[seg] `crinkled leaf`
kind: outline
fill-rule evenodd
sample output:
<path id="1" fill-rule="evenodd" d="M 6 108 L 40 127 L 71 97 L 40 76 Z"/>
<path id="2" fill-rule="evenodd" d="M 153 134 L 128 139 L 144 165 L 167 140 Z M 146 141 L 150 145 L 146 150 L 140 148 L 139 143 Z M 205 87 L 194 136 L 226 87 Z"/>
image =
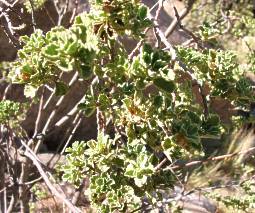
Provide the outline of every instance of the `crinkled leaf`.
<path id="1" fill-rule="evenodd" d="M 96 109 L 96 107 L 94 106 L 89 106 L 83 103 L 79 104 L 79 107 L 83 112 L 86 117 L 89 117 L 93 115 Z"/>
<path id="2" fill-rule="evenodd" d="M 103 110 L 107 110 L 108 106 L 109 108 L 110 102 L 110 101 L 108 97 L 104 94 L 100 94 L 98 98 L 98 101 L 100 110 L 105 111 Z"/>
<path id="3" fill-rule="evenodd" d="M 146 18 L 147 14 L 147 7 L 145 6 L 141 6 L 138 11 L 138 17 L 142 20 L 144 20 Z"/>
<path id="4" fill-rule="evenodd" d="M 24 95 L 29 98 L 34 98 L 37 90 L 38 88 L 32 86 L 27 84 L 28 85 L 25 85 L 24 91 Z"/>
<path id="5" fill-rule="evenodd" d="M 164 150 L 165 150 L 169 149 L 173 147 L 173 143 L 171 139 L 169 138 L 167 138 L 163 141 L 162 146 Z"/>
<path id="6" fill-rule="evenodd" d="M 86 80 L 90 79 L 91 78 L 93 73 L 92 69 L 90 65 L 80 65 L 79 74 L 80 72 L 81 77 L 85 79 Z"/>
<path id="7" fill-rule="evenodd" d="M 72 62 L 67 59 L 69 58 L 61 58 L 61 59 L 57 61 L 57 65 L 61 70 L 66 72 L 71 71 L 73 70 L 73 66 Z"/>
<path id="8" fill-rule="evenodd" d="M 67 86 L 64 82 L 60 81 L 56 81 L 58 82 L 55 82 L 55 93 L 57 96 L 61 96 L 66 94 L 69 88 L 68 85 Z"/>
<path id="9" fill-rule="evenodd" d="M 145 63 L 148 65 L 151 63 L 151 58 L 149 53 L 145 52 L 146 53 L 143 53 L 142 57 Z"/>
<path id="10" fill-rule="evenodd" d="M 166 62 L 161 60 L 157 60 L 153 65 L 152 63 L 152 69 L 157 71 L 158 70 L 161 68 L 164 68 L 162 67 L 166 66 Z"/>
<path id="11" fill-rule="evenodd" d="M 47 45 L 43 51 L 43 52 L 47 57 L 55 59 L 56 58 L 59 56 L 59 46 L 56 45 L 52 43 L 48 45 Z"/>
<path id="12" fill-rule="evenodd" d="M 220 124 L 220 119 L 218 115 L 216 114 L 210 114 L 207 119 L 206 121 L 207 125 L 212 126 L 216 126 Z"/>
<path id="13" fill-rule="evenodd" d="M 163 78 L 159 77 L 157 79 L 156 77 L 153 81 L 153 82 L 155 85 L 156 86 L 160 89 L 166 92 L 171 93 L 175 90 L 175 85 L 173 81 L 168 81 Z"/>
<path id="14" fill-rule="evenodd" d="M 149 54 L 151 54 L 153 51 L 152 47 L 148 44 L 145 43 L 143 46 L 143 52 Z"/>
<path id="15" fill-rule="evenodd" d="M 75 54 L 78 50 L 79 45 L 77 41 L 73 41 L 68 47 L 66 51 L 67 54 L 71 55 Z"/>

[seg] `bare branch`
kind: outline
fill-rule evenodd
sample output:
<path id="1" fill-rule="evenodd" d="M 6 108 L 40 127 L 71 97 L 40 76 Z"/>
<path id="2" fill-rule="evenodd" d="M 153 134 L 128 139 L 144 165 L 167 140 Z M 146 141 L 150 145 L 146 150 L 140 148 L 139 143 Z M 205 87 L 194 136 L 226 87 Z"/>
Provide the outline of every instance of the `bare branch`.
<path id="1" fill-rule="evenodd" d="M 72 204 L 67 198 L 63 192 L 62 193 L 57 190 L 54 186 L 49 179 L 47 175 L 44 171 L 44 170 L 40 164 L 37 160 L 35 156 L 36 156 L 35 153 L 33 153 L 31 149 L 27 149 L 25 153 L 26 156 L 31 160 L 38 170 L 41 176 L 44 180 L 47 186 L 52 193 L 53 194 L 65 203 L 72 212 L 76 213 L 76 212 L 80 213 L 81 211 Z M 28 148 L 27 146 L 26 148 Z"/>
<path id="2" fill-rule="evenodd" d="M 192 7 L 196 0 L 189 0 L 186 7 L 180 12 L 180 20 L 184 19 L 188 14 L 192 8 Z M 175 18 L 165 32 L 165 37 L 167 38 L 171 35 L 178 25 L 178 21 L 179 22 L 177 18 Z"/>
<path id="3" fill-rule="evenodd" d="M 233 158 L 233 157 L 245 154 L 253 153 L 255 151 L 255 147 L 254 147 L 247 149 L 248 150 L 233 153 L 219 156 L 213 157 L 208 158 L 204 160 L 197 160 L 189 162 L 184 164 L 167 167 L 163 169 L 164 171 L 167 170 L 175 170 L 183 168 L 191 167 L 197 165 L 205 164 L 209 163 L 213 161 L 220 161 L 229 158 Z"/>
<path id="4" fill-rule="evenodd" d="M 35 21 L 35 17 L 34 10 L 35 12 L 34 8 L 34 4 L 32 0 L 29 0 L 29 1 L 31 8 L 31 12 L 32 22 L 33 30 L 35 31 L 36 30 L 36 26 L 37 26 Z"/>

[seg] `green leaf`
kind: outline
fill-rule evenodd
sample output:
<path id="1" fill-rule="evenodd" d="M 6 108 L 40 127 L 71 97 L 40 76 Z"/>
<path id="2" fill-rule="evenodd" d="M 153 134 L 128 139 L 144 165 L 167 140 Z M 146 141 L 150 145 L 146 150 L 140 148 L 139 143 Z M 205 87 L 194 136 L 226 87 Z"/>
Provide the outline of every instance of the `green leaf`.
<path id="1" fill-rule="evenodd" d="M 200 149 L 201 147 L 200 138 L 197 136 L 188 136 L 190 137 L 186 137 L 186 138 L 192 146 L 192 147 L 196 149 Z"/>
<path id="2" fill-rule="evenodd" d="M 27 57 L 27 56 L 24 50 L 20 49 L 22 50 L 17 51 L 19 52 L 17 53 L 19 58 L 24 59 Z"/>
<path id="3" fill-rule="evenodd" d="M 105 184 L 105 182 L 103 178 L 98 178 L 95 183 L 99 186 L 101 186 Z"/>
<path id="4" fill-rule="evenodd" d="M 75 19 L 74 23 L 78 25 L 78 24 L 82 24 L 83 23 L 82 20 L 81 16 L 76 16 Z"/>
<path id="5" fill-rule="evenodd" d="M 147 7 L 145 6 L 141 6 L 139 9 L 138 14 L 138 18 L 139 16 L 140 20 L 144 20 L 146 18 L 147 14 Z"/>
<path id="6" fill-rule="evenodd" d="M 122 101 L 126 107 L 127 108 L 131 108 L 133 103 L 133 101 L 132 100 L 128 98 L 124 98 Z"/>
<path id="7" fill-rule="evenodd" d="M 191 125 L 187 127 L 186 131 L 188 136 L 195 135 L 195 136 L 198 135 L 198 126 L 194 124 L 191 124 Z"/>
<path id="8" fill-rule="evenodd" d="M 161 68 L 162 68 L 167 65 L 166 64 L 165 62 L 161 60 L 157 60 L 153 65 L 152 63 L 152 69 L 157 71 L 158 70 Z"/>
<path id="9" fill-rule="evenodd" d="M 143 53 L 142 57 L 145 63 L 148 65 L 151 63 L 151 58 L 149 53 L 145 52 L 146 53 Z"/>
<path id="10" fill-rule="evenodd" d="M 147 175 L 148 176 L 153 174 L 154 172 L 155 171 L 151 168 L 147 168 L 149 167 L 146 168 L 141 170 L 140 173 L 142 175 Z"/>
<path id="11" fill-rule="evenodd" d="M 143 46 L 143 49 L 142 49 L 144 53 L 151 54 L 153 51 L 152 47 L 148 44 L 145 43 Z"/>
<path id="12" fill-rule="evenodd" d="M 210 114 L 207 119 L 206 121 L 207 125 L 214 126 L 218 126 L 220 123 L 220 119 L 218 115 L 216 114 Z"/>
<path id="13" fill-rule="evenodd" d="M 66 51 L 66 53 L 70 55 L 74 55 L 78 50 L 79 45 L 77 41 L 73 41 L 68 47 Z"/>
<path id="14" fill-rule="evenodd" d="M 168 81 L 163 78 L 159 77 L 160 78 L 155 78 L 153 81 L 154 85 L 160 89 L 166 92 L 171 93 L 175 90 L 175 85 L 173 81 Z"/>
<path id="15" fill-rule="evenodd" d="M 74 70 L 73 69 L 73 64 L 71 60 L 70 62 L 68 58 L 61 58 L 61 59 L 57 61 L 57 65 L 61 70 L 66 72 Z"/>
<path id="16" fill-rule="evenodd" d="M 136 89 L 139 90 L 144 90 L 146 86 L 146 84 L 143 79 L 137 79 L 136 83 L 135 84 Z"/>
<path id="17" fill-rule="evenodd" d="M 187 114 L 189 118 L 190 118 L 192 122 L 197 124 L 201 124 L 201 122 L 200 118 L 195 112 L 189 111 L 188 110 Z"/>
<path id="18" fill-rule="evenodd" d="M 30 85 L 25 85 L 24 91 L 24 95 L 29 98 L 34 98 L 37 90 L 39 88 L 34 87 Z"/>
<path id="19" fill-rule="evenodd" d="M 43 48 L 43 53 L 48 57 L 54 59 L 56 59 L 59 55 L 59 46 L 56 45 L 51 43 L 52 44 L 47 45 L 45 48 L 44 50 Z"/>
<path id="20" fill-rule="evenodd" d="M 98 141 L 93 140 L 89 140 L 87 143 L 88 147 L 92 148 L 90 149 L 95 149 L 97 142 Z"/>
<path id="21" fill-rule="evenodd" d="M 132 83 L 125 82 L 122 86 L 122 90 L 124 94 L 128 95 L 132 95 L 134 92 L 134 84 Z"/>
<path id="22" fill-rule="evenodd" d="M 131 170 L 127 170 L 124 174 L 126 176 L 131 177 L 135 177 L 135 170 L 129 169 Z"/>
<path id="23" fill-rule="evenodd" d="M 96 107 L 92 106 L 86 106 L 83 104 L 79 104 L 79 108 L 81 108 L 83 112 L 86 117 L 91 117 L 94 113 L 96 109 Z"/>
<path id="24" fill-rule="evenodd" d="M 153 64 L 158 60 L 160 59 L 160 55 L 158 51 L 157 52 L 153 52 L 151 55 L 151 64 Z"/>
<path id="25" fill-rule="evenodd" d="M 108 97 L 104 94 L 100 94 L 98 98 L 98 101 L 100 110 L 104 111 L 108 109 L 110 105 L 110 101 Z"/>
<path id="26" fill-rule="evenodd" d="M 93 72 L 91 66 L 87 65 L 80 65 L 80 67 L 79 72 L 83 79 L 84 78 L 86 80 L 90 79 L 92 76 Z"/>
<path id="27" fill-rule="evenodd" d="M 154 107 L 158 108 L 162 106 L 163 102 L 163 97 L 159 95 L 157 96 L 155 96 L 153 102 Z"/>
<path id="28" fill-rule="evenodd" d="M 55 82 L 55 93 L 57 96 L 61 96 L 66 94 L 69 88 L 68 89 L 68 84 L 67 86 L 64 82 L 60 81 L 56 81 L 58 82 Z"/>
<path id="29" fill-rule="evenodd" d="M 31 74 L 33 73 L 33 70 L 29 64 L 26 64 L 22 66 L 22 73 Z"/>
<path id="30" fill-rule="evenodd" d="M 162 146 L 164 150 L 166 150 L 172 148 L 174 143 L 173 142 L 170 138 L 167 138 L 163 141 Z"/>
<path id="31" fill-rule="evenodd" d="M 212 126 L 208 128 L 206 132 L 208 134 L 214 135 L 218 135 L 220 132 L 220 126 Z"/>

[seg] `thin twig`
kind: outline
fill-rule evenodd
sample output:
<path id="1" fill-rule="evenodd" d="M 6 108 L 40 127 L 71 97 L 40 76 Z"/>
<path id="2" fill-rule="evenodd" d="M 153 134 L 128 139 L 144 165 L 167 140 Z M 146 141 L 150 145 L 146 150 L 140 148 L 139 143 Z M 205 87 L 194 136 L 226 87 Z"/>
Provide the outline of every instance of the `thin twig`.
<path id="1" fill-rule="evenodd" d="M 10 89 L 11 89 L 12 85 L 11 83 L 7 85 L 3 93 L 2 101 L 3 100 L 5 100 Z"/>
<path id="2" fill-rule="evenodd" d="M 246 182 L 252 180 L 250 179 L 254 179 L 254 176 L 253 176 L 251 177 L 250 177 L 244 180 L 238 181 L 232 181 L 232 182 L 227 184 L 214 186 L 208 187 L 201 187 L 192 189 L 184 194 L 184 196 L 185 196 L 189 195 L 198 191 L 200 192 L 201 191 L 210 191 L 218 189 L 225 188 L 239 187 Z"/>
<path id="3" fill-rule="evenodd" d="M 32 22 L 33 30 L 36 31 L 36 27 L 37 27 L 35 19 L 35 15 L 34 2 L 31 0 L 29 0 L 29 1 L 31 8 L 31 12 Z"/>
<path id="4" fill-rule="evenodd" d="M 44 96 L 45 88 L 43 88 L 40 100 L 38 111 L 36 121 L 35 123 L 35 127 L 33 137 L 34 139 L 38 133 L 39 127 L 41 120 L 42 111 L 44 99 Z"/>
<path id="5" fill-rule="evenodd" d="M 73 205 L 76 205 L 84 188 L 85 187 L 86 179 L 84 179 L 77 190 L 75 192 L 73 196 L 72 201 Z"/>
<path id="6" fill-rule="evenodd" d="M 13 30 L 12 24 L 7 13 L 0 10 L 1 13 L 2 11 L 2 17 L 1 15 L 0 22 L 2 27 L 4 31 L 4 32 L 9 39 L 9 40 L 14 47 L 18 49 L 22 48 L 21 47 L 21 46 L 18 39 L 15 35 L 15 32 Z"/>
<path id="7" fill-rule="evenodd" d="M 184 27 L 181 22 L 180 16 L 178 12 L 178 11 L 174 5 L 173 9 L 174 9 L 175 16 L 177 20 L 180 30 L 181 29 L 187 34 L 192 37 L 192 39 L 201 47 L 199 48 L 203 48 L 203 46 L 199 43 L 201 43 L 201 39 L 196 36 L 195 34 Z"/>
<path id="8" fill-rule="evenodd" d="M 48 163 L 47 166 L 49 166 L 49 165 L 59 152 L 61 148 L 62 148 L 60 155 L 59 154 L 56 161 L 55 159 L 53 166 L 52 164 L 52 169 L 59 161 L 59 160 L 65 151 L 66 147 L 68 146 L 74 135 L 82 120 L 81 113 L 77 113 L 77 114 L 73 121 L 71 126 L 70 127 L 66 132 L 66 133 L 61 142 L 58 146 L 58 147 L 55 153 L 51 158 Z M 66 142 L 63 148 L 62 147 L 64 143 L 65 141 L 66 141 Z M 66 139 L 68 137 L 67 141 Z"/>
<path id="9" fill-rule="evenodd" d="M 72 15 L 69 22 L 70 26 L 74 21 L 76 14 L 77 16 L 78 4 L 78 0 L 75 0 L 74 5 L 75 3 L 75 7 L 74 7 Z"/>
<path id="10" fill-rule="evenodd" d="M 156 10 L 155 20 L 158 20 L 160 13 L 163 8 L 163 6 L 164 0 L 158 0 L 158 6 L 159 4 L 157 11 Z"/>
<path id="11" fill-rule="evenodd" d="M 56 24 L 56 23 L 53 18 L 49 11 L 48 10 L 48 9 L 45 5 L 44 3 L 43 8 L 45 9 L 46 13 L 49 18 L 49 19 L 51 22 L 54 27 Z"/>
<path id="12" fill-rule="evenodd" d="M 82 115 L 78 113 L 77 115 L 78 115 L 79 120 L 74 122 L 76 122 L 76 123 L 71 133 L 70 135 L 69 133 L 69 136 L 67 140 L 65 145 L 62 150 L 61 153 L 62 155 L 65 151 L 65 150 L 70 143 L 70 142 L 72 139 L 74 135 L 82 120 L 82 117 L 79 116 Z"/>
<path id="13" fill-rule="evenodd" d="M 61 97 L 56 104 L 54 109 L 51 113 L 41 133 L 43 137 L 44 136 L 45 136 L 47 131 L 48 132 L 49 132 L 48 129 L 60 106 L 63 102 L 64 101 L 66 96 L 61 96 Z M 72 78 L 69 83 L 69 87 L 71 87 L 78 79 L 79 74 L 76 72 L 75 72 Z M 37 153 L 38 152 L 40 147 L 42 143 L 44 138 L 41 138 L 37 143 L 36 147 L 34 151 Z M 69 119 L 69 116 L 68 117 Z"/>
<path id="14" fill-rule="evenodd" d="M 4 196 L 4 192 L 6 188 L 5 185 L 5 164 L 3 163 L 0 166 L 0 178 L 1 176 L 0 183 L 0 189 L 3 189 L 3 191 L 0 191 L 0 210 L 1 212 L 5 212 L 6 210 L 5 200 Z M 0 149 L 0 161 L 3 162 L 5 162 L 5 155 Z"/>
<path id="15" fill-rule="evenodd" d="M 161 41 L 160 36 L 158 35 L 156 27 L 153 27 L 154 37 L 155 35 L 156 41 L 155 47 L 158 48 L 160 47 Z"/>
<path id="16" fill-rule="evenodd" d="M 202 160 L 197 160 L 189 162 L 184 164 L 176 165 L 164 168 L 163 170 L 175 170 L 183 168 L 191 167 L 197 165 L 206 164 L 215 161 L 220 161 L 228 158 L 232 158 L 239 155 L 251 153 L 255 151 L 255 146 L 244 151 L 237 152 L 229 154 L 222 155 L 220 156 L 212 157 Z"/>
<path id="17" fill-rule="evenodd" d="M 25 154 L 31 161 L 32 159 L 33 164 L 35 165 L 41 176 L 44 180 L 47 186 L 52 193 L 53 194 L 65 203 L 72 212 L 80 212 L 78 213 L 82 212 L 77 208 L 69 201 L 65 195 L 65 194 L 59 192 L 54 186 L 49 179 L 47 175 L 44 171 L 44 170 L 40 164 L 37 160 L 35 156 L 37 156 L 32 151 L 27 149 L 27 152 L 26 150 Z"/>
<path id="18" fill-rule="evenodd" d="M 170 51 L 171 57 L 172 55 L 172 60 L 177 62 L 181 68 L 187 72 L 195 83 L 195 84 L 199 86 L 200 90 L 200 92 L 202 99 L 204 107 L 204 111 L 205 117 L 207 117 L 209 113 L 206 97 L 204 93 L 202 85 L 200 85 L 195 76 L 193 71 L 189 68 L 181 61 L 179 59 L 177 56 L 176 50 L 174 48 L 167 39 L 166 37 L 160 29 L 159 30 L 158 24 L 154 17 L 151 17 L 152 21 L 153 20 L 155 27 L 155 33 L 157 34 L 160 39 L 164 44 Z"/>
<path id="19" fill-rule="evenodd" d="M 207 119 L 207 118 L 209 114 L 208 104 L 207 101 L 206 96 L 204 92 L 203 86 L 199 84 L 198 83 L 199 91 L 199 92 L 201 96 L 204 110 L 204 115 L 206 119 Z"/>
<path id="20" fill-rule="evenodd" d="M 180 12 L 180 20 L 184 19 L 188 14 L 192 8 L 192 7 L 196 0 L 189 0 L 186 7 Z M 171 35 L 178 25 L 178 22 L 177 18 L 175 18 L 165 32 L 165 37 L 167 38 Z"/>
<path id="21" fill-rule="evenodd" d="M 168 160 L 169 159 L 165 158 L 153 169 L 156 171 L 158 171 Z"/>

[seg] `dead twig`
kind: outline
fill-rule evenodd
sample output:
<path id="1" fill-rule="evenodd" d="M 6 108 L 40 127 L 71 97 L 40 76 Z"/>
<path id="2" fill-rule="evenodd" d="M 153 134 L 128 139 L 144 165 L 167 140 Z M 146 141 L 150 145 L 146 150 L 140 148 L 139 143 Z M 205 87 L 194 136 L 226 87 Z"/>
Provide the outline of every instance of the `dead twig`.
<path id="1" fill-rule="evenodd" d="M 178 25 L 179 21 L 180 20 L 184 19 L 189 13 L 192 8 L 192 7 L 196 0 L 189 0 L 186 7 L 180 12 L 179 20 L 176 18 L 175 18 L 165 32 L 165 37 L 167 38 L 171 35 Z"/>
<path id="2" fill-rule="evenodd" d="M 31 12 L 32 22 L 33 30 L 36 31 L 36 25 L 37 27 L 36 23 L 35 18 L 35 14 L 34 10 L 35 12 L 34 3 L 32 0 L 29 0 L 29 1 L 31 8 Z"/>
<path id="3" fill-rule="evenodd" d="M 4 32 L 13 46 L 18 49 L 22 48 L 21 47 L 20 43 L 17 37 L 16 38 L 16 33 L 14 32 L 12 24 L 10 19 L 7 13 L 2 11 L 2 8 L 0 8 L 0 12 L 2 12 L 0 19 L 0 23 L 4 31 Z"/>
<path id="4" fill-rule="evenodd" d="M 158 5 L 158 8 L 156 12 L 155 19 L 158 20 L 160 13 L 163 8 L 163 6 L 164 0 L 159 0 L 158 3 L 159 7 Z"/>
<path id="5" fill-rule="evenodd" d="M 63 192 L 59 192 L 54 186 L 49 179 L 47 175 L 41 165 L 37 158 L 35 153 L 27 146 L 25 146 L 26 150 L 24 154 L 25 156 L 31 160 L 32 160 L 33 164 L 35 165 L 37 169 L 44 181 L 47 186 L 52 193 L 53 194 L 58 198 L 63 201 L 72 212 L 76 213 L 76 212 L 80 213 L 81 211 L 77 208 L 68 200 L 66 196 Z"/>
<path id="6" fill-rule="evenodd" d="M 229 158 L 233 158 L 233 157 L 245 154 L 251 153 L 255 151 L 255 146 L 244 151 L 237 152 L 229 154 L 222 155 L 214 157 L 212 157 L 202 160 L 196 160 L 186 163 L 178 165 L 174 165 L 174 166 L 167 167 L 163 169 L 164 171 L 169 170 L 175 170 L 190 167 L 197 165 L 206 164 L 215 161 L 220 161 Z"/>
<path id="7" fill-rule="evenodd" d="M 78 4 L 78 0 L 75 0 L 74 5 L 75 3 L 75 6 L 73 10 L 72 15 L 69 22 L 70 26 L 74 21 L 76 14 L 77 16 Z"/>

